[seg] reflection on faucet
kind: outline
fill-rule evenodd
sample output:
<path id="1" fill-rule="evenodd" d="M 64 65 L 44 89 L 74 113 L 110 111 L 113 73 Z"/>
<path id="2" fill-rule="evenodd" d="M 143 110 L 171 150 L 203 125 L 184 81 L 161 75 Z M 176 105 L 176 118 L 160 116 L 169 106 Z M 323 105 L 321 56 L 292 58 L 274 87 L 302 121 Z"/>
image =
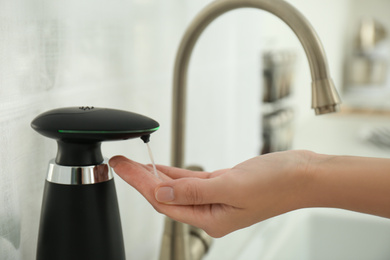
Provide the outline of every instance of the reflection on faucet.
<path id="1" fill-rule="evenodd" d="M 255 8 L 267 11 L 275 15 L 285 22 L 295 32 L 304 48 L 309 62 L 312 80 L 312 107 L 317 115 L 333 112 L 337 112 L 340 100 L 331 78 L 330 78 L 328 65 L 322 45 L 316 33 L 310 24 L 300 12 L 288 3 L 282 0 L 216 0 L 203 9 L 195 18 L 189 26 L 183 37 L 176 57 L 173 82 L 173 112 L 172 147 L 172 166 L 180 167 L 184 167 L 184 144 L 186 96 L 186 87 L 188 66 L 192 51 L 199 37 L 208 25 L 218 17 L 223 14 L 229 11 L 240 8 Z M 191 250 L 189 243 L 189 232 L 190 228 L 187 225 L 167 219 L 162 245 L 160 259 L 178 260 L 189 259 L 201 259 L 203 256 L 191 256 L 190 252 Z"/>

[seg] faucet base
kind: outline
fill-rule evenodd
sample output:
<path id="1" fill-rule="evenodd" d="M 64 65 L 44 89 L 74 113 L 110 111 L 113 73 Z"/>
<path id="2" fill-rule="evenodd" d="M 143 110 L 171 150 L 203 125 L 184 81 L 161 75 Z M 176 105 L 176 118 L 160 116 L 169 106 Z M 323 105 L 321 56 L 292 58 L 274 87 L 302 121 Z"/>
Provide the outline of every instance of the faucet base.
<path id="1" fill-rule="evenodd" d="M 165 220 L 165 226 L 161 248 L 159 260 L 201 260 L 208 251 L 212 243 L 212 238 L 208 236 L 206 232 L 199 228 L 175 221 L 167 217 Z"/>

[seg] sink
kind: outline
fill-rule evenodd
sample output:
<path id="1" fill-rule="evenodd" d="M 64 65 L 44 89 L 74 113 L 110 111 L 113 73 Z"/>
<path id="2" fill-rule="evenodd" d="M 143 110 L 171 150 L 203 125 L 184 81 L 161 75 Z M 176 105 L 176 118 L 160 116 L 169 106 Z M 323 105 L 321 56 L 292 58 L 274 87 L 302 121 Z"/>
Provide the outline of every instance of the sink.
<path id="1" fill-rule="evenodd" d="M 378 260 L 390 259 L 390 219 L 383 218 L 365 214 L 336 209 L 308 209 L 297 212 L 284 220 L 289 221 L 288 225 L 284 224 L 284 230 L 279 233 L 262 256 L 262 259 L 287 260 Z"/>
<path id="2" fill-rule="evenodd" d="M 213 245 L 205 260 L 217 260 L 221 259 L 232 260 L 346 260 L 390 260 L 390 219 L 338 209 L 320 208 L 313 208 L 294 211 L 275 217 L 252 226 L 232 233 L 222 238 L 214 240 Z"/>

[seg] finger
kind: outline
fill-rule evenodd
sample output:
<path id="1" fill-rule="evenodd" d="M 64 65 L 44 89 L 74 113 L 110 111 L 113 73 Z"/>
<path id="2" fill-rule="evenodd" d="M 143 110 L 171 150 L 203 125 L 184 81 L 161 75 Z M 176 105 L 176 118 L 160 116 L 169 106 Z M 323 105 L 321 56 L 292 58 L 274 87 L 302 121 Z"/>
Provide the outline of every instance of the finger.
<path id="1" fill-rule="evenodd" d="M 113 168 L 120 162 L 126 161 L 127 162 L 132 161 L 124 156 L 118 155 L 113 157 L 109 160 L 109 165 Z"/>
<path id="2" fill-rule="evenodd" d="M 117 157 L 118 161 L 112 164 L 115 172 L 126 182 L 132 186 L 159 212 L 179 221 L 191 224 L 196 224 L 196 217 L 194 216 L 192 208 L 189 206 L 178 206 L 163 204 L 157 201 L 154 194 L 157 186 L 162 182 L 153 175 L 149 173 L 147 169 L 145 169 L 144 165 L 137 163 L 127 159 L 118 158 Z"/>
<path id="3" fill-rule="evenodd" d="M 157 211 L 166 215 L 175 220 L 186 223 L 194 225 L 200 225 L 199 218 L 196 214 L 192 206 L 172 205 L 160 203 L 155 198 L 155 191 L 161 181 L 156 178 L 148 172 L 143 165 L 135 162 L 123 157 L 124 158 L 116 158 L 117 162 L 112 164 L 115 171 L 122 179 L 132 186 L 144 196 L 147 200 Z"/>
<path id="4" fill-rule="evenodd" d="M 150 173 L 155 175 L 153 167 L 151 164 L 143 165 L 145 164 L 140 164 L 127 158 L 124 156 L 119 155 L 112 157 L 109 161 L 109 163 L 112 168 L 115 168 L 117 164 L 123 162 L 139 164 L 139 166 L 144 168 Z M 164 181 L 165 181 L 172 179 L 168 177 L 163 173 L 158 171 L 157 174 L 160 179 Z"/>
<path id="5" fill-rule="evenodd" d="M 203 178 L 209 178 L 210 174 L 210 173 L 202 171 L 194 171 L 180 168 L 167 166 L 161 165 L 156 165 L 157 169 L 173 179 L 186 178 L 190 177 Z"/>
<path id="6" fill-rule="evenodd" d="M 159 178 L 163 181 L 168 181 L 173 179 L 171 178 L 162 172 L 158 170 L 157 166 L 156 168 L 157 172 L 158 179 Z M 148 167 L 146 168 L 150 169 L 150 173 L 154 174 L 155 176 L 156 174 L 154 170 L 154 168 L 152 164 L 148 164 L 143 166 Z"/>
<path id="7" fill-rule="evenodd" d="M 112 157 L 109 161 L 109 163 L 112 168 L 116 167 L 117 164 L 124 162 L 138 164 L 138 166 L 142 167 L 148 170 L 152 169 L 152 166 L 150 165 L 146 165 L 138 163 L 124 156 L 120 155 Z"/>
<path id="8" fill-rule="evenodd" d="M 162 183 L 158 185 L 155 191 L 155 196 L 156 200 L 162 203 L 180 205 L 199 205 L 219 203 L 223 203 L 227 202 L 229 191 L 229 184 L 225 182 L 219 177 L 215 178 L 208 179 L 192 178 L 183 178 L 167 182 Z"/>
<path id="9" fill-rule="evenodd" d="M 126 182 L 132 186 L 147 198 L 148 200 L 153 197 L 154 190 L 157 185 L 162 182 L 157 177 L 150 173 L 149 169 L 143 165 L 129 160 L 123 160 L 116 163 L 113 168 L 116 173 Z"/>
<path id="10" fill-rule="evenodd" d="M 225 168 L 227 169 L 223 169 L 217 170 L 211 173 L 210 174 L 209 178 L 213 178 L 221 175 L 225 173 L 227 173 L 225 172 L 232 170 L 229 168 Z"/>

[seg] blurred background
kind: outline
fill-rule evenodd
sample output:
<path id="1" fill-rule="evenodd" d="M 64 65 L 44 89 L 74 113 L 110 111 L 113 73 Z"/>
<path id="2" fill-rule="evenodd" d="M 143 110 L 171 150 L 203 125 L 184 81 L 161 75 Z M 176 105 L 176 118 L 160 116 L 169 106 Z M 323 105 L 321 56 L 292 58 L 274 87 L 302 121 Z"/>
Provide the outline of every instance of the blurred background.
<path id="1" fill-rule="evenodd" d="M 186 149 L 186 162 L 203 166 L 207 170 L 231 167 L 240 162 L 260 154 L 290 149 L 308 149 L 322 153 L 385 157 L 390 156 L 389 112 L 390 108 L 389 56 L 390 0 L 287 0 L 305 15 L 317 31 L 327 54 L 332 75 L 344 102 L 340 114 L 315 117 L 311 108 L 311 78 L 306 56 L 297 38 L 285 24 L 270 14 L 257 10 L 244 9 L 231 12 L 219 18 L 207 28 L 195 48 L 189 71 Z M 170 164 L 172 74 L 177 47 L 187 26 L 193 18 L 210 0 L 111 0 L 58 1 L 54 0 L 0 0 L 0 259 L 35 259 L 39 218 L 48 161 L 56 155 L 56 143 L 39 135 L 30 128 L 30 123 L 36 115 L 54 108 L 72 106 L 90 106 L 123 109 L 146 115 L 160 122 L 161 128 L 152 136 L 151 144 L 157 164 Z M 326 252 L 341 250 L 337 246 L 351 240 L 351 236 L 343 237 L 340 243 L 328 238 L 339 237 L 337 231 L 351 223 L 361 226 L 365 223 L 371 228 L 364 229 L 359 237 L 364 239 L 350 243 L 351 250 L 356 252 L 368 243 L 379 245 L 372 237 L 384 242 L 390 240 L 389 222 L 383 219 L 336 211 L 303 210 L 268 220 L 215 241 L 206 259 L 320 259 L 312 255 L 319 251 L 325 259 L 346 259 L 350 258 L 326 258 Z M 156 211 L 132 188 L 116 177 L 127 259 L 147 260 L 158 258 L 164 217 Z M 141 139 L 103 144 L 103 152 L 106 157 L 121 154 L 144 163 L 149 163 L 147 150 Z M 388 253 L 387 257 L 370 259 L 390 259 L 390 254 L 385 247 L 371 249 L 377 252 Z M 352 226 L 342 234 L 349 234 L 356 226 Z M 320 228 L 322 236 L 312 236 Z M 285 256 L 276 256 L 284 248 Z M 332 224 L 329 219 L 342 220 Z M 313 244 L 322 245 L 322 251 Z"/>

